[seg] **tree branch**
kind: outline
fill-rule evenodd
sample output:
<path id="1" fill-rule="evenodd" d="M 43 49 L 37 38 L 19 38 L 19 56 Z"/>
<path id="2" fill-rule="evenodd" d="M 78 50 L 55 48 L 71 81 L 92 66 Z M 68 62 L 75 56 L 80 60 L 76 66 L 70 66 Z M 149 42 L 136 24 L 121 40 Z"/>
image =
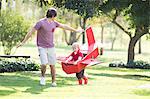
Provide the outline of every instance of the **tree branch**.
<path id="1" fill-rule="evenodd" d="M 78 35 L 76 39 L 78 41 L 80 37 L 82 34 L 82 33 Z"/>
<path id="2" fill-rule="evenodd" d="M 68 46 L 69 42 L 67 39 L 67 35 L 66 30 L 63 29 L 63 30 L 65 37 L 65 41 L 67 44 Z"/>
<path id="3" fill-rule="evenodd" d="M 123 31 L 130 37 L 131 37 L 131 32 L 126 31 L 120 24 L 115 21 L 117 20 L 113 20 L 112 23 L 116 25 Z"/>
<path id="4" fill-rule="evenodd" d="M 117 22 L 116 20 L 118 15 L 119 15 L 119 13 L 116 9 L 116 11 L 113 18 L 108 14 L 107 13 L 103 13 L 108 17 L 109 17 L 111 22 L 116 25 L 123 31 L 131 38 L 131 32 L 129 32 L 126 30 L 118 23 Z"/>

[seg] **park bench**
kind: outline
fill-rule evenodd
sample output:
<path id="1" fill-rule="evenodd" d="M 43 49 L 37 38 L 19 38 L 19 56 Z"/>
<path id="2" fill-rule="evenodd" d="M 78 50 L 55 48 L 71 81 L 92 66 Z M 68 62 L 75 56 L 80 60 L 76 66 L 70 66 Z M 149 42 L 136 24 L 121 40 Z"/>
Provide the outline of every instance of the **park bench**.
<path id="1" fill-rule="evenodd" d="M 15 55 L 0 55 L 0 58 L 23 58 L 27 59 L 31 57 L 30 56 L 20 55 L 21 56 L 17 55 L 19 56 Z"/>

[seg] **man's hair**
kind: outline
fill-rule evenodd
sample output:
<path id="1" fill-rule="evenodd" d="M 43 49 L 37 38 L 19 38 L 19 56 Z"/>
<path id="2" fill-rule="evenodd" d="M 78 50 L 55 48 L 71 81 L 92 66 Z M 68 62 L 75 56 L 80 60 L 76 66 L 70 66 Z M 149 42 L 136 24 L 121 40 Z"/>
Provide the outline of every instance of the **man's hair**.
<path id="1" fill-rule="evenodd" d="M 49 8 L 47 12 L 46 17 L 49 18 L 56 17 L 57 16 L 57 12 L 55 8 Z"/>

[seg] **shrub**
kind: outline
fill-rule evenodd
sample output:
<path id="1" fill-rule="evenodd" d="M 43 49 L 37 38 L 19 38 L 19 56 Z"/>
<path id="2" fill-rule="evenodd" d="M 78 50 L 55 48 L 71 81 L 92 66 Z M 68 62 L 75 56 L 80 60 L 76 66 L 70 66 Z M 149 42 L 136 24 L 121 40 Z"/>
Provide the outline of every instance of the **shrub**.
<path id="1" fill-rule="evenodd" d="M 113 62 L 109 64 L 109 67 L 120 67 L 131 68 L 144 69 L 150 69 L 150 63 L 143 61 L 133 61 L 135 62 L 131 62 L 127 64 L 126 64 L 122 62 Z"/>
<path id="2" fill-rule="evenodd" d="M 120 62 L 116 61 L 118 62 L 113 62 L 109 64 L 109 67 L 125 67 L 126 64 L 122 63 L 124 62 Z"/>
<path id="3" fill-rule="evenodd" d="M 5 11 L 6 10 L 2 11 L 1 10 L 0 19 L 0 41 L 3 47 L 4 53 L 4 54 L 9 55 L 11 54 L 11 51 L 14 46 L 16 46 L 17 43 L 23 39 L 26 34 L 31 23 L 29 21 L 25 20 L 25 18 L 16 12 L 7 10 Z"/>
<path id="4" fill-rule="evenodd" d="M 130 63 L 125 66 L 129 68 L 133 68 L 146 69 L 150 69 L 150 63 L 143 61 L 139 60 L 141 61 L 135 61 Z"/>
<path id="5" fill-rule="evenodd" d="M 39 65 L 35 63 L 36 62 L 29 60 L 31 59 L 21 59 L 7 60 L 3 59 L 5 60 L 0 60 L 0 73 L 9 72 L 24 71 L 38 71 L 39 69 Z"/>

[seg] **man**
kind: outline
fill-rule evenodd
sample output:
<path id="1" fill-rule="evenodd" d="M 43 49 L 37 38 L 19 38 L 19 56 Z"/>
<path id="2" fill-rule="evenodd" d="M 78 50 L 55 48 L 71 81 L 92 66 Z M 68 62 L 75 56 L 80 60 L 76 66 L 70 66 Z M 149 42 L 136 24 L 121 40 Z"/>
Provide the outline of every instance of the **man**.
<path id="1" fill-rule="evenodd" d="M 57 16 L 57 12 L 55 8 L 52 8 L 48 9 L 48 10 L 46 14 L 46 18 L 44 18 L 38 21 L 34 27 L 27 33 L 24 39 L 17 47 L 20 47 L 21 46 L 31 37 L 32 33 L 36 32 L 37 30 L 37 45 L 39 53 L 41 64 L 41 78 L 40 83 L 41 85 L 45 85 L 46 84 L 45 79 L 46 65 L 49 65 L 50 67 L 52 79 L 52 84 L 50 84 L 54 87 L 57 86 L 56 81 L 56 73 L 55 66 L 56 60 L 55 49 L 53 40 L 54 36 L 54 31 L 56 27 L 57 29 L 57 27 L 72 31 L 77 32 L 83 32 L 82 28 L 81 30 L 77 30 L 71 27 L 64 24 L 62 24 L 56 21 L 55 18 Z"/>

